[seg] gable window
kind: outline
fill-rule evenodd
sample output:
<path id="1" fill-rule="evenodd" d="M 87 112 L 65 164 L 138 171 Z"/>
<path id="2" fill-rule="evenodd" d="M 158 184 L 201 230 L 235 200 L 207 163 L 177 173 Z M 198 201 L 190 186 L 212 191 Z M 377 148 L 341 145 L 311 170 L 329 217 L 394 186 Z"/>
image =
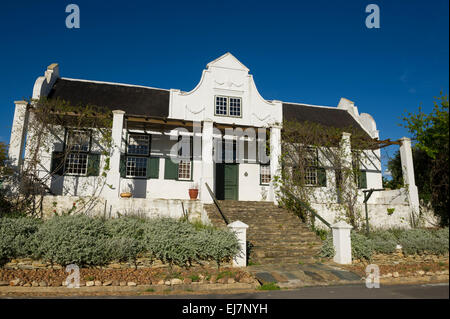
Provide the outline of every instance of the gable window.
<path id="1" fill-rule="evenodd" d="M 69 130 L 67 138 L 66 147 L 68 151 L 67 156 L 65 162 L 64 170 L 66 174 L 73 175 L 82 176 L 87 174 L 88 166 L 88 153 L 90 149 L 91 136 L 90 134 L 91 132 L 87 130 Z"/>
<path id="2" fill-rule="evenodd" d="M 229 115 L 231 116 L 235 116 L 240 117 L 241 115 L 241 99 L 239 98 L 229 98 Z"/>
<path id="3" fill-rule="evenodd" d="M 270 166 L 271 165 L 260 165 L 260 183 L 265 185 L 270 184 L 271 179 Z"/>
<path id="4" fill-rule="evenodd" d="M 126 168 L 126 177 L 147 177 L 147 163 L 150 150 L 150 139 L 149 135 L 137 134 L 129 134 L 128 139 L 127 147 Z"/>
<path id="5" fill-rule="evenodd" d="M 242 99 L 237 97 L 236 97 L 215 96 L 215 115 L 224 116 L 237 117 L 241 117 L 242 105 Z"/>

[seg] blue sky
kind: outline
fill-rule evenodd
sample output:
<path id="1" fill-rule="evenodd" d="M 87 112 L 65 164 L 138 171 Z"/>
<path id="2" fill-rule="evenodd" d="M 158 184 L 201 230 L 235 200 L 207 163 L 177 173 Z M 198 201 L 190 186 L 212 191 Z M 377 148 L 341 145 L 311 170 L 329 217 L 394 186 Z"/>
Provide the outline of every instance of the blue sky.
<path id="1" fill-rule="evenodd" d="M 433 98 L 441 91 L 448 93 L 449 79 L 449 33 L 448 0 L 418 1 L 407 0 L 333 1 L 318 0 L 314 1 L 170 1 L 62 1 L 16 1 L 2 3 L 0 14 L 0 65 L 1 69 L 0 110 L 1 121 L 0 139 L 8 144 L 14 109 L 13 101 L 31 97 L 34 81 L 53 62 L 59 63 L 62 76 L 67 77 L 190 90 L 195 87 L 206 64 L 226 52 L 230 52 L 248 67 L 254 76 L 257 87 L 264 98 L 329 106 L 336 106 L 341 96 L 356 102 L 360 112 L 370 113 L 376 119 L 381 138 L 397 139 L 408 134 L 404 128 L 398 126 L 401 114 L 406 111 L 414 111 L 422 104 L 425 111 L 431 110 Z M 81 29 L 67 29 L 65 7 L 72 2 L 79 5 L 81 13 Z M 365 27 L 366 7 L 370 2 L 380 6 L 381 29 L 369 29 Z"/>

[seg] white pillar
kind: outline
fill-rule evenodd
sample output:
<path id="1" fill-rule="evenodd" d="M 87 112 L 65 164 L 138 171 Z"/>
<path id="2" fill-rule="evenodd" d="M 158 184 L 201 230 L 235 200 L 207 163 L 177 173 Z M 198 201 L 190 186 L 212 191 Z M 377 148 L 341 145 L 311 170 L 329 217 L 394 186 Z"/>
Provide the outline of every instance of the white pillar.
<path id="1" fill-rule="evenodd" d="M 233 231 L 234 231 L 239 242 L 241 249 L 241 250 L 233 259 L 233 267 L 246 267 L 247 255 L 246 235 L 247 229 L 249 226 L 246 224 L 240 221 L 236 221 L 231 223 L 227 226 Z"/>
<path id="2" fill-rule="evenodd" d="M 12 167 L 19 169 L 22 165 L 23 161 L 23 156 L 24 144 L 28 126 L 29 116 L 29 111 L 27 110 L 28 102 L 26 101 L 15 101 L 15 109 L 13 122 L 10 139 L 8 154 Z"/>
<path id="3" fill-rule="evenodd" d="M 109 203 L 113 203 L 119 198 L 120 192 L 120 159 L 122 144 L 122 135 L 124 123 L 124 116 L 125 112 L 121 110 L 114 110 L 113 113 L 112 136 L 112 146 L 110 160 L 110 169 L 107 174 L 107 184 L 111 186 L 108 198 Z"/>
<path id="4" fill-rule="evenodd" d="M 278 203 L 278 199 L 276 195 L 277 191 L 277 187 L 273 183 L 273 178 L 280 174 L 280 167 L 281 145 L 281 126 L 277 125 L 273 125 L 270 130 L 270 164 L 271 180 L 272 178 L 270 190 L 271 189 L 274 204 L 277 205 Z"/>
<path id="5" fill-rule="evenodd" d="M 200 198 L 203 203 L 212 203 L 213 201 L 206 187 L 205 183 L 209 183 L 208 184 L 212 191 L 214 191 L 214 176 L 213 153 L 213 121 L 209 120 L 203 121 L 202 142 L 202 170 Z"/>
<path id="6" fill-rule="evenodd" d="M 342 166 L 347 169 L 352 169 L 352 163 L 351 142 L 351 134 L 343 131 L 340 143 L 340 150 L 342 158 Z"/>
<path id="7" fill-rule="evenodd" d="M 415 214 L 419 212 L 419 202 L 418 191 L 417 187 L 415 183 L 414 168 L 411 146 L 411 139 L 404 137 L 400 139 L 401 143 L 400 149 L 400 153 L 402 169 L 402 173 L 405 187 L 407 187 L 410 206 Z"/>
<path id="8" fill-rule="evenodd" d="M 352 264 L 351 234 L 351 230 L 353 227 L 343 221 L 341 221 L 331 226 L 332 230 L 333 241 L 333 245 L 335 250 L 335 255 L 333 261 L 339 264 Z"/>

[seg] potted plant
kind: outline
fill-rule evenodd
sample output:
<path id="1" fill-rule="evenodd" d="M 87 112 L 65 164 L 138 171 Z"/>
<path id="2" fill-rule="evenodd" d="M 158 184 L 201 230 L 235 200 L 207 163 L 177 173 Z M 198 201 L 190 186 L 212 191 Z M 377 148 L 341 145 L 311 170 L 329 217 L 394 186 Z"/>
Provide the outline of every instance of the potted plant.
<path id="1" fill-rule="evenodd" d="M 197 183 L 193 183 L 189 189 L 189 195 L 191 200 L 196 200 L 198 196 L 198 192 L 199 192 Z"/>
<path id="2" fill-rule="evenodd" d="M 128 198 L 132 197 L 132 193 L 131 190 L 132 188 L 130 184 L 129 183 L 125 190 L 120 193 L 120 196 L 123 198 Z"/>

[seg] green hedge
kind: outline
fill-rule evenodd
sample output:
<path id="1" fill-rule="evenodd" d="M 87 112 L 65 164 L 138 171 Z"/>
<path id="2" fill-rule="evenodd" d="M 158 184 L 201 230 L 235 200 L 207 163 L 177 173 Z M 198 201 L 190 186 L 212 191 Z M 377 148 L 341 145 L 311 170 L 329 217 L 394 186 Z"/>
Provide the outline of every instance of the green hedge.
<path id="1" fill-rule="evenodd" d="M 82 215 L 56 216 L 42 223 L 40 220 L 21 218 L 17 219 L 7 218 L 0 218 L 0 258 L 3 262 L 16 257 L 29 257 L 63 265 L 74 264 L 81 265 L 104 265 L 113 261 L 127 261 L 136 263 L 138 257 L 145 255 L 172 265 L 188 266 L 195 262 L 210 260 L 215 261 L 219 264 L 224 261 L 228 261 L 240 251 L 239 243 L 235 235 L 227 229 L 216 229 L 212 227 L 199 227 L 186 221 L 167 218 L 150 219 L 134 217 L 122 217 L 115 219 L 107 219 L 91 217 Z"/>
<path id="2" fill-rule="evenodd" d="M 418 229 L 401 230 L 397 229 L 376 231 L 372 232 L 367 236 L 363 234 L 351 231 L 352 255 L 353 259 L 363 259 L 370 260 L 374 253 L 378 253 L 389 254 L 395 252 L 397 244 L 401 244 L 403 253 L 407 255 L 414 254 L 424 254 L 426 253 L 440 255 L 448 253 L 449 249 L 449 228 L 445 228 L 436 230 Z M 333 257 L 335 253 L 332 240 L 332 236 L 329 232 L 322 245 L 320 256 L 329 258 Z"/>
<path id="3" fill-rule="evenodd" d="M 21 217 L 23 218 L 0 218 L 0 265 L 8 261 L 9 259 L 21 257 L 27 257 L 31 255 L 33 248 L 31 244 L 30 239 L 32 236 L 38 229 L 41 223 L 41 221 L 37 219 Z"/>

